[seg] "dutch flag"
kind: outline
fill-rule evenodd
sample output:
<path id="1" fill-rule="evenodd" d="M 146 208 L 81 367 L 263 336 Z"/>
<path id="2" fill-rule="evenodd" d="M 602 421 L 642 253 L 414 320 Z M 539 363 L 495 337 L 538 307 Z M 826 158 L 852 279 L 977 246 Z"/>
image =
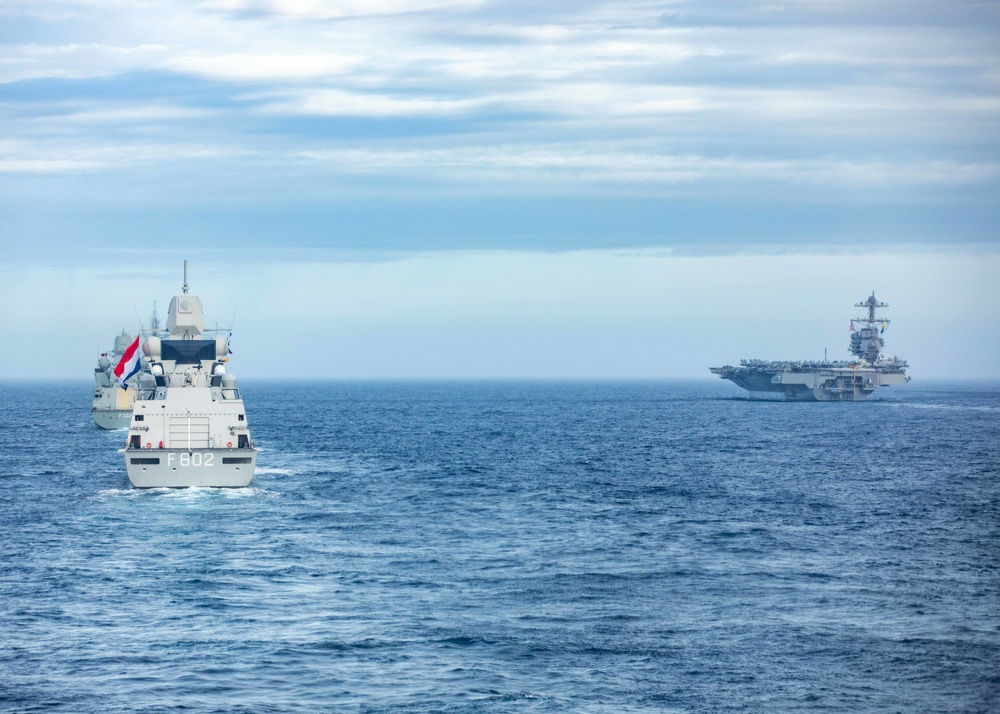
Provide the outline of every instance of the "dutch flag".
<path id="1" fill-rule="evenodd" d="M 139 348 L 141 335 L 137 335 L 135 339 L 124 352 L 120 361 L 113 371 L 118 379 L 120 385 L 123 389 L 127 389 L 127 380 L 137 373 L 140 368 L 140 363 L 141 353 Z"/>

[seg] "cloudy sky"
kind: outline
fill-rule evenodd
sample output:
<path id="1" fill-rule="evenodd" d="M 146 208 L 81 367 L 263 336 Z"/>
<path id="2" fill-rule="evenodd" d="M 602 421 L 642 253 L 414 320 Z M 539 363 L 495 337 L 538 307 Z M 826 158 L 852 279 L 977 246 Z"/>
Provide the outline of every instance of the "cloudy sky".
<path id="1" fill-rule="evenodd" d="M 26 348 L 0 354 L 4 376 L 84 375 L 118 329 L 134 330 L 156 299 L 162 310 L 180 285 L 180 260 L 190 260 L 193 286 L 213 318 L 226 325 L 237 312 L 238 372 L 251 376 L 402 377 L 680 377 L 706 375 L 706 366 L 747 357 L 844 357 L 852 305 L 874 291 L 893 306 L 889 350 L 910 359 L 914 376 L 1000 376 L 1000 7 L 995 2 L 906 0 L 668 1 L 221 0 L 162 2 L 135 0 L 2 0 L 0 21 L 0 339 Z"/>

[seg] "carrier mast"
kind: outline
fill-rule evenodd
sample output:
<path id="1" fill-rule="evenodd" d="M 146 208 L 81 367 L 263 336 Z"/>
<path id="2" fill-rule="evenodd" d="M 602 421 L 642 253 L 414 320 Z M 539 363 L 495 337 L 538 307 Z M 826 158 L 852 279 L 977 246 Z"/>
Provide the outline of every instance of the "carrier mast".
<path id="1" fill-rule="evenodd" d="M 890 321 L 887 317 L 880 320 L 876 317 L 876 310 L 889 307 L 887 303 L 881 302 L 876 298 L 873 290 L 870 297 L 862 302 L 856 303 L 855 307 L 867 308 L 869 316 L 853 318 L 855 322 L 867 324 L 859 330 L 852 332 L 849 351 L 864 361 L 874 364 L 883 358 L 882 351 L 884 342 L 879 335 L 888 327 Z M 878 323 L 881 323 L 881 333 L 878 327 Z"/>

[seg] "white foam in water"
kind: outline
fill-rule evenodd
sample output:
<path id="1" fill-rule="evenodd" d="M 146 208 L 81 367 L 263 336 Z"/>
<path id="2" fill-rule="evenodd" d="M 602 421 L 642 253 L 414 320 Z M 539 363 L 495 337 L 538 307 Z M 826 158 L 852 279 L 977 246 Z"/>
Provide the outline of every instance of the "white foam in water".
<path id="1" fill-rule="evenodd" d="M 211 490 L 220 492 L 225 498 L 234 499 L 260 497 L 271 497 L 275 498 L 279 496 L 279 493 L 272 490 L 250 486 L 241 488 L 217 489 L 211 489 Z"/>
<path id="2" fill-rule="evenodd" d="M 94 495 L 98 498 L 143 498 L 158 497 L 181 501 L 194 501 L 220 497 L 229 499 L 255 497 L 278 497 L 279 493 L 266 489 L 250 486 L 241 488 L 223 488 L 201 487 L 171 488 L 153 488 L 145 489 L 131 488 L 102 490 Z"/>
<path id="3" fill-rule="evenodd" d="M 131 497 L 136 493 L 136 489 L 128 488 L 123 489 L 108 489 L 99 491 L 96 495 L 98 497 Z"/>
<path id="4" fill-rule="evenodd" d="M 284 475 L 289 476 L 295 473 L 293 470 L 285 468 L 263 467 L 258 466 L 255 471 L 256 474 L 269 475 Z"/>

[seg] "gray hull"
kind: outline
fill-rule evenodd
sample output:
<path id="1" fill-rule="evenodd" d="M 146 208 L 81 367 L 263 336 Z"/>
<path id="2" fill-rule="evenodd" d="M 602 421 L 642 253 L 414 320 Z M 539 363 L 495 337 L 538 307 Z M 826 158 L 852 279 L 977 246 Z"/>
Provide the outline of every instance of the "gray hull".
<path id="1" fill-rule="evenodd" d="M 769 399 L 783 399 L 791 401 L 863 401 L 879 387 L 906 383 L 906 376 L 900 371 L 869 368 L 830 366 L 803 367 L 797 366 L 781 369 L 770 369 L 761 366 L 712 368 L 711 371 L 747 390 L 752 398 Z"/>
<path id="2" fill-rule="evenodd" d="M 139 449 L 129 448 L 124 451 L 127 472 L 130 482 L 137 488 L 176 488 L 199 487 L 237 488 L 248 486 L 254 474 L 257 454 L 257 449 Z"/>
<path id="3" fill-rule="evenodd" d="M 132 415 L 132 410 L 106 410 L 92 409 L 92 414 L 95 424 L 101 428 L 110 430 L 121 429 L 127 429 L 131 423 Z"/>

